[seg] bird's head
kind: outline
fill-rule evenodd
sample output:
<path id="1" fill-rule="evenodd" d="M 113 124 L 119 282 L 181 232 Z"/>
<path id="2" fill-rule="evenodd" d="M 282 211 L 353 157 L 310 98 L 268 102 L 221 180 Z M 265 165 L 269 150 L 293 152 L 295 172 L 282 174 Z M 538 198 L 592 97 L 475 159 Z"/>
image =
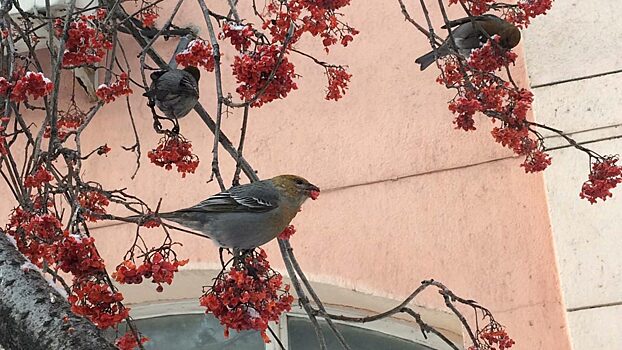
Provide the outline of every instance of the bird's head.
<path id="1" fill-rule="evenodd" d="M 521 34 L 519 29 L 515 26 L 508 23 L 507 27 L 504 31 L 500 33 L 501 39 L 499 43 L 500 46 L 506 49 L 511 49 L 518 45 L 521 39 Z"/>
<path id="2" fill-rule="evenodd" d="M 200 76 L 200 70 L 196 67 L 192 66 L 188 66 L 183 69 L 183 70 L 191 74 L 194 78 L 196 82 L 199 82 Z"/>
<path id="3" fill-rule="evenodd" d="M 304 178 L 294 175 L 280 175 L 272 178 L 273 183 L 278 187 L 285 191 L 288 196 L 297 200 L 301 203 L 308 198 L 315 199 L 319 196 L 320 190 L 318 187 L 312 184 Z"/>

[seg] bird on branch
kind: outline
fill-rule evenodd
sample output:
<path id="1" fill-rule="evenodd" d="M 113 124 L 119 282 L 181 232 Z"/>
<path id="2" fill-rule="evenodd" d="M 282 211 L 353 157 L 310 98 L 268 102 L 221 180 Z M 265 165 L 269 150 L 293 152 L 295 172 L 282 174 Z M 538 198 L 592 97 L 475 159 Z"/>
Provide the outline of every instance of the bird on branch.
<path id="1" fill-rule="evenodd" d="M 512 24 L 492 14 L 486 14 L 481 16 L 467 17 L 448 22 L 450 28 L 454 28 L 452 32 L 453 39 L 459 54 L 468 59 L 472 50 L 482 47 L 488 40 L 491 36 L 498 35 L 500 38 L 499 45 L 504 49 L 508 50 L 517 46 L 521 39 L 521 34 L 519 29 Z M 420 57 L 414 61 L 420 65 L 420 69 L 424 70 L 438 59 L 454 53 L 449 36 L 435 51 L 433 50 Z M 441 28 L 447 29 L 447 24 Z"/>
<path id="2" fill-rule="evenodd" d="M 215 241 L 219 246 L 236 250 L 248 250 L 263 245 L 276 237 L 285 229 L 300 210 L 303 203 L 309 198 L 316 199 L 319 195 L 320 189 L 302 177 L 291 175 L 281 175 L 273 178 L 233 187 L 210 197 L 189 208 L 158 214 L 161 218 L 172 221 L 197 232 Z"/>
<path id="3" fill-rule="evenodd" d="M 154 104 L 169 118 L 173 120 L 179 119 L 185 117 L 195 106 L 198 101 L 199 95 L 199 86 L 200 72 L 198 68 L 191 66 L 180 69 L 161 70 L 153 72 L 150 76 L 152 81 L 149 90 L 142 95 L 149 98 L 150 103 Z"/>

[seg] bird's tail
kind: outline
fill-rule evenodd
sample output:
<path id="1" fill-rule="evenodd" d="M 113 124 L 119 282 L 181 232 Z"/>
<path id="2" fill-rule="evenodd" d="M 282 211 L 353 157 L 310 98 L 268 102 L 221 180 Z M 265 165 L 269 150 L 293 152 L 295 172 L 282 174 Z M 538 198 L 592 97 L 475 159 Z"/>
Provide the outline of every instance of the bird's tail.
<path id="1" fill-rule="evenodd" d="M 175 212 L 167 212 L 163 213 L 158 213 L 158 217 L 165 219 L 170 219 L 171 217 L 175 217 Z"/>
<path id="2" fill-rule="evenodd" d="M 415 63 L 420 64 L 420 70 L 422 71 L 424 70 L 432 64 L 435 60 L 435 56 L 434 51 L 431 51 L 421 56 L 415 60 Z"/>
<path id="3" fill-rule="evenodd" d="M 153 220 L 160 221 L 163 219 L 172 221 L 178 223 L 184 224 L 184 218 L 179 218 L 178 212 L 172 212 L 166 212 L 162 213 L 160 212 L 156 214 L 148 215 L 134 215 L 125 217 L 123 218 L 127 220 L 136 223 L 140 225 L 144 224 L 145 221 L 149 221 Z"/>

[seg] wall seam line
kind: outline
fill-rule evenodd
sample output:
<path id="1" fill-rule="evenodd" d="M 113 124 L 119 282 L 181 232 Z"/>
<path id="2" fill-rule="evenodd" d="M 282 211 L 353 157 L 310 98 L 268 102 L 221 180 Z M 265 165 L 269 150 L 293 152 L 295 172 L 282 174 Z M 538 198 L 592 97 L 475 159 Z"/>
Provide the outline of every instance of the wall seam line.
<path id="1" fill-rule="evenodd" d="M 550 82 L 546 83 L 532 85 L 530 88 L 535 89 L 543 87 L 553 86 L 567 83 L 601 77 L 614 74 L 622 73 L 622 69 L 605 72 L 579 77 Z"/>
<path id="2" fill-rule="evenodd" d="M 615 302 L 599 304 L 594 305 L 577 307 L 571 308 L 567 308 L 567 312 L 571 312 L 588 310 L 602 308 L 618 306 L 622 306 L 622 301 L 618 301 L 620 302 Z"/>

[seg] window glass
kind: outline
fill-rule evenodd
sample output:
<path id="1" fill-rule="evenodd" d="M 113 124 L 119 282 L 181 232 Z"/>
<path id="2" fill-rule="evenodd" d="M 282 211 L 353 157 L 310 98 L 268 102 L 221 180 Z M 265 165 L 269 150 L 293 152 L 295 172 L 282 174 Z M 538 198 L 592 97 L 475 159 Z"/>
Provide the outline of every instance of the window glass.
<path id="1" fill-rule="evenodd" d="M 251 331 L 237 332 L 230 330 L 230 336 L 225 339 L 223 329 L 218 320 L 211 315 L 201 314 L 186 314 L 182 315 L 171 315 L 140 319 L 135 320 L 137 327 L 150 341 L 144 345 L 147 350 L 168 350 L 172 349 L 189 350 L 265 350 L 265 345 L 258 332 Z M 337 323 L 337 328 L 342 334 L 352 349 L 361 350 L 376 350 L 380 349 L 403 350 L 435 350 L 427 346 L 412 341 L 365 328 Z M 295 350 L 317 350 L 319 346 L 313 327 L 306 317 L 287 316 L 288 349 Z M 341 349 L 341 345 L 327 325 L 325 321 L 320 321 L 327 344 L 328 349 Z M 110 337 L 115 337 L 111 332 L 107 332 Z"/>
<path id="2" fill-rule="evenodd" d="M 376 350 L 380 349 L 403 350 L 432 350 L 432 348 L 407 340 L 379 332 L 358 327 L 341 324 L 336 324 L 336 328 L 341 332 L 350 347 L 357 350 Z M 319 343 L 316 337 L 314 329 L 311 323 L 308 319 L 299 317 L 288 317 L 287 321 L 289 348 L 295 350 L 317 350 L 319 347 Z M 333 333 L 329 328 L 325 321 L 320 321 L 321 326 L 326 340 L 328 349 L 341 349 L 342 347 Z"/>
<path id="3" fill-rule="evenodd" d="M 212 315 L 200 314 L 186 314 L 184 315 L 173 315 L 134 320 L 138 328 L 150 341 L 144 344 L 146 349 L 161 350 L 179 349 L 188 350 L 265 350 L 265 345 L 258 332 L 249 331 L 237 333 L 231 329 L 229 337 L 225 339 L 222 326 Z"/>

